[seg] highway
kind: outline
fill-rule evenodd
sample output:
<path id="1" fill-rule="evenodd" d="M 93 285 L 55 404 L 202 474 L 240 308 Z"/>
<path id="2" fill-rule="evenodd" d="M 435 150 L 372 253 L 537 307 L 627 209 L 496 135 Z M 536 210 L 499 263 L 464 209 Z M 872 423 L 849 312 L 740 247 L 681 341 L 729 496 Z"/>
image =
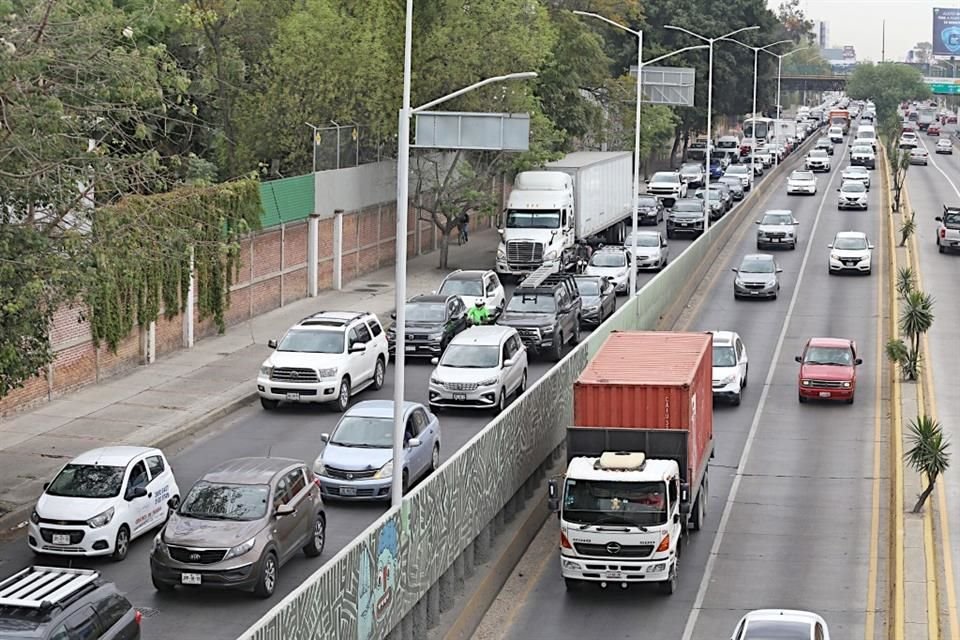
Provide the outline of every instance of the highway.
<path id="1" fill-rule="evenodd" d="M 180 589 L 170 594 L 157 594 L 151 584 L 148 560 L 154 534 L 144 535 L 133 542 L 127 559 L 120 564 L 102 559 L 74 560 L 74 566 L 98 569 L 106 579 L 114 582 L 144 614 L 143 635 L 151 640 L 195 638 L 233 639 L 353 539 L 386 510 L 387 504 L 342 504 L 328 503 L 328 524 L 326 548 L 319 561 L 297 556 L 281 569 L 277 591 L 271 600 L 261 601 L 243 593 L 186 590 Z M 304 459 L 311 464 L 322 448 L 319 434 L 332 431 L 339 416 L 323 407 L 295 406 L 268 413 L 256 403 L 213 424 L 202 437 L 185 445 L 178 451 L 168 451 L 179 486 L 184 494 L 198 477 L 215 463 L 237 457 L 271 455 Z M 445 460 L 484 427 L 490 419 L 488 412 L 446 411 L 441 415 L 442 455 Z M 3 566 L 3 575 L 9 575 L 35 562 L 22 537 L 0 544 L 0 562 Z M 406 383 L 410 399 L 426 402 L 428 377 L 433 368 L 428 361 L 408 361 Z M 385 385 L 380 392 L 365 391 L 353 400 L 392 399 L 393 369 L 388 367 Z M 530 382 L 547 372 L 552 363 L 532 357 L 529 372 Z M 690 239 L 669 240 L 672 259 L 690 244 Z M 44 564 L 65 564 L 69 559 L 43 557 Z M 642 272 L 637 280 L 641 285 L 653 277 L 654 273 Z M 471 265 L 476 268 L 489 268 L 495 259 L 491 250 L 488 263 Z M 288 328 L 277 326 L 275 334 L 280 335 Z"/>
<path id="2" fill-rule="evenodd" d="M 773 251 L 783 269 L 781 295 L 774 301 L 734 301 L 731 269 L 744 254 L 756 252 L 753 224 L 744 227 L 705 282 L 706 295 L 698 299 L 689 323 L 676 329 L 737 331 L 743 338 L 749 355 L 749 382 L 741 407 L 716 406 L 714 424 L 716 455 L 710 466 L 710 495 L 706 527 L 689 538 L 680 561 L 680 591 L 667 597 L 653 589 L 586 586 L 567 593 L 559 569 L 556 517 L 549 518 L 540 536 L 551 543 L 531 546 L 525 559 L 527 585 L 508 602 L 495 603 L 481 637 L 520 640 L 535 638 L 571 639 L 595 636 L 600 628 L 605 637 L 698 640 L 729 637 L 738 619 L 749 610 L 768 607 L 813 610 L 826 617 L 833 638 L 876 638 L 883 625 L 877 612 L 883 594 L 880 558 L 887 554 L 880 523 L 885 521 L 887 487 L 879 470 L 885 444 L 881 419 L 888 409 L 881 402 L 882 273 L 880 188 L 872 188 L 868 212 L 836 211 L 836 192 L 847 144 L 836 146 L 832 174 L 819 174 L 817 196 L 786 196 L 784 185 L 772 193 L 763 209 L 792 209 L 800 224 L 798 250 Z M 854 338 L 864 363 L 859 369 L 855 404 L 797 403 L 797 356 L 811 336 Z M 827 273 L 828 245 L 837 231 L 864 230 L 876 246 L 872 276 L 832 276 Z M 879 185 L 879 171 L 873 171 L 874 185 Z"/>
<path id="3" fill-rule="evenodd" d="M 935 242 L 937 223 L 933 218 L 942 214 L 942 205 L 960 205 L 960 151 L 955 146 L 954 155 L 934 155 L 935 138 L 920 134 L 920 138 L 930 155 L 930 166 L 912 166 L 908 171 L 907 187 L 911 206 L 916 213 L 916 237 L 922 289 L 934 297 L 934 322 L 928 335 L 929 359 L 926 368 L 933 386 L 934 414 L 941 424 L 954 449 L 960 441 L 960 399 L 956 392 L 956 380 L 960 379 L 960 360 L 953 357 L 960 342 L 960 325 L 955 321 L 960 315 L 960 298 L 956 295 L 957 273 L 960 266 L 960 255 L 938 252 Z M 941 587 L 943 600 L 953 602 L 953 637 L 956 637 L 957 583 L 960 579 L 960 567 L 954 552 L 960 549 L 960 473 L 955 453 L 953 465 L 940 480 L 941 488 L 931 496 L 940 518 L 941 565 L 950 575 Z M 955 126 L 945 127 L 944 135 L 953 136 Z M 910 509 L 915 497 L 909 495 L 905 497 Z M 903 416 L 906 423 L 913 416 Z"/>

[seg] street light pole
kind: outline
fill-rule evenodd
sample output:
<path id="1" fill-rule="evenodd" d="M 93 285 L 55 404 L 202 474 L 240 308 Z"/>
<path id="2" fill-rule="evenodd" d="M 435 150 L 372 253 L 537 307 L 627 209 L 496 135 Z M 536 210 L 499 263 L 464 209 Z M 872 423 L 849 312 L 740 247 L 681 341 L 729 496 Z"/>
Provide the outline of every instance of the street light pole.
<path id="1" fill-rule="evenodd" d="M 406 0 L 405 48 L 404 55 L 403 100 L 399 114 L 398 133 L 397 183 L 397 198 L 395 300 L 396 312 L 394 402 L 392 455 L 393 469 L 391 487 L 391 505 L 397 506 L 401 505 L 403 494 L 402 472 L 403 468 L 404 428 L 403 419 L 405 396 L 405 316 L 406 284 L 408 193 L 409 186 L 410 122 L 413 115 L 426 110 L 483 86 L 508 80 L 535 78 L 538 74 L 534 72 L 513 73 L 484 79 L 415 108 L 410 107 L 410 87 L 411 77 L 413 0 Z"/>
<path id="2" fill-rule="evenodd" d="M 783 54 L 776 54 L 764 48 L 765 52 L 777 58 L 778 60 L 777 86 L 776 123 L 776 137 L 779 136 L 782 112 L 781 95 L 782 60 L 788 56 L 813 47 L 806 46 L 795 49 Z M 775 166 L 779 166 L 779 155 L 775 155 Z"/>
<path id="3" fill-rule="evenodd" d="M 744 27 L 715 38 L 709 38 L 678 26 L 665 24 L 664 28 L 682 32 L 708 43 L 709 47 L 707 125 L 706 168 L 704 186 L 704 198 L 706 206 L 704 221 L 704 233 L 708 230 L 710 225 L 711 203 L 710 190 L 710 171 L 712 151 L 712 113 L 713 59 L 714 43 L 719 40 L 726 40 L 739 33 L 746 31 L 760 29 L 758 25 Z"/>

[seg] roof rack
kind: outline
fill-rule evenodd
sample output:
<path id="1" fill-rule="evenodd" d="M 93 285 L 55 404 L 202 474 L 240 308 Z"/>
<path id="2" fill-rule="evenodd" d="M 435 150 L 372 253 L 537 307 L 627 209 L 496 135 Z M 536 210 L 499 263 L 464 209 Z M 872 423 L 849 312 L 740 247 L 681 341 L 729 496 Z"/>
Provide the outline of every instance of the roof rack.
<path id="1" fill-rule="evenodd" d="M 33 566 L 25 569 L 0 582 L 0 606 L 7 606 L 37 609 L 55 606 L 95 582 L 99 577 L 99 572 L 92 570 L 55 567 Z"/>
<path id="2" fill-rule="evenodd" d="M 342 326 L 354 321 L 362 318 L 369 314 L 369 312 L 361 312 L 319 311 L 303 318 L 298 324 L 321 324 L 329 326 Z M 325 314 L 340 313 L 346 314 L 353 313 L 353 316 L 341 318 L 335 318 L 325 317 Z"/>
<path id="3" fill-rule="evenodd" d="M 573 278 L 572 274 L 555 272 L 555 267 L 548 265 L 544 265 L 531 272 L 518 286 L 518 288 L 534 288 L 553 285 Z"/>

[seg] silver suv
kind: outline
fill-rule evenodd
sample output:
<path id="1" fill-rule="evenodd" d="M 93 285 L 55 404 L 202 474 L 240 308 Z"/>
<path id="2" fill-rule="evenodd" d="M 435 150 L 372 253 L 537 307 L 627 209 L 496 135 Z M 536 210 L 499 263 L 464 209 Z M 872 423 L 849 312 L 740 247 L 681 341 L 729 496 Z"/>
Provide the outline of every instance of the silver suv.
<path id="1" fill-rule="evenodd" d="M 263 409 L 274 410 L 280 402 L 309 403 L 333 403 L 333 407 L 341 413 L 347 409 L 351 397 L 368 387 L 378 390 L 383 386 L 389 350 L 388 340 L 377 317 L 370 312 L 321 312 L 305 318 L 287 332 L 280 341 L 270 340 L 267 345 L 275 352 L 262 363 L 257 380 L 257 389 Z"/>

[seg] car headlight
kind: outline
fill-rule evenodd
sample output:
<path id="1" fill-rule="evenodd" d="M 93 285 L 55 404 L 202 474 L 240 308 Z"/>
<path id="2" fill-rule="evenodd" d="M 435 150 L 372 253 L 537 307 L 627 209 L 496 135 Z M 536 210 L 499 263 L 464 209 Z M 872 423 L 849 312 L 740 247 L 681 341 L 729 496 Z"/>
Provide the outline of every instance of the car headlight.
<path id="1" fill-rule="evenodd" d="M 548 262 L 556 260 L 558 256 L 557 250 L 550 250 L 545 253 L 543 257 L 544 261 Z"/>
<path id="2" fill-rule="evenodd" d="M 251 538 L 251 539 L 239 545 L 235 546 L 228 550 L 223 559 L 226 560 L 233 558 L 242 556 L 252 550 L 256 542 L 256 538 Z"/>
<path id="3" fill-rule="evenodd" d="M 553 324 L 546 324 L 539 327 L 539 328 L 542 333 L 551 333 L 554 331 L 555 325 Z"/>
<path id="4" fill-rule="evenodd" d="M 115 511 L 112 506 L 105 511 L 87 520 L 87 525 L 92 528 L 100 528 L 107 525 L 113 518 Z"/>
<path id="5" fill-rule="evenodd" d="M 807 387 L 811 386 L 811 380 L 807 379 L 802 379 L 801 381 L 801 385 Z"/>
<path id="6" fill-rule="evenodd" d="M 496 385 L 500 380 L 495 377 L 489 379 L 478 382 L 478 387 L 484 387 Z"/>
<path id="7" fill-rule="evenodd" d="M 325 466 L 323 463 L 321 457 L 315 460 L 313 467 L 313 471 L 315 475 L 326 477 L 328 476 Z"/>
<path id="8" fill-rule="evenodd" d="M 380 479 L 392 477 L 393 471 L 393 461 L 391 460 L 384 465 L 374 474 L 373 478 Z"/>
<path id="9" fill-rule="evenodd" d="M 332 378 L 336 377 L 337 372 L 337 368 L 327 368 L 318 370 L 318 374 L 321 379 L 325 379 Z"/>
<path id="10" fill-rule="evenodd" d="M 40 521 L 40 517 L 36 509 L 34 509 L 31 514 L 30 519 L 34 524 L 38 524 Z"/>
<path id="11" fill-rule="evenodd" d="M 431 376 L 429 380 L 430 383 L 433 384 L 438 385 L 442 385 L 443 383 L 440 379 L 434 376 Z"/>
<path id="12" fill-rule="evenodd" d="M 731 374 L 721 379 L 720 383 L 721 385 L 725 385 L 732 384 L 736 379 L 736 375 Z"/>
<path id="13" fill-rule="evenodd" d="M 835 260 L 837 261 L 841 260 L 841 258 L 838 254 L 831 252 L 830 257 L 831 260 Z"/>
<path id="14" fill-rule="evenodd" d="M 498 246 L 497 253 L 497 259 L 504 260 L 506 257 L 505 249 L 501 246 Z"/>
<path id="15" fill-rule="evenodd" d="M 264 365 L 260 367 L 260 375 L 269 378 L 272 374 L 273 366 L 268 365 Z"/>
<path id="16" fill-rule="evenodd" d="M 432 333 L 428 335 L 428 339 L 431 340 L 441 340 L 443 337 L 444 333 L 441 331 L 433 333 Z"/>
<path id="17" fill-rule="evenodd" d="M 846 389 L 847 389 L 851 388 L 852 384 L 850 381 L 846 381 L 842 382 L 842 387 Z"/>
<path id="18" fill-rule="evenodd" d="M 744 284 L 743 280 L 739 278 L 735 278 L 735 285 L 739 286 L 743 286 Z"/>
<path id="19" fill-rule="evenodd" d="M 153 540 L 152 553 L 166 552 L 166 545 L 162 538 L 162 530 L 157 533 Z"/>

